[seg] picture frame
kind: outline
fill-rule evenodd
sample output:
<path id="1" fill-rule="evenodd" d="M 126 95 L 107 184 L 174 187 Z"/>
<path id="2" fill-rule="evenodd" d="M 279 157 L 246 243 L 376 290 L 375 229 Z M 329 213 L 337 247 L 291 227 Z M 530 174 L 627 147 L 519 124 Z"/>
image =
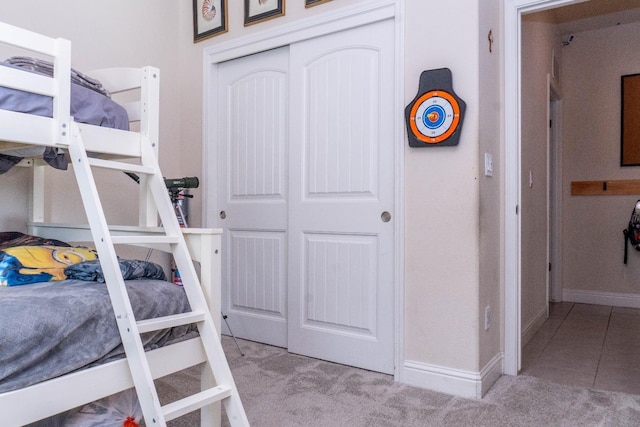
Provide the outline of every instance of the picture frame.
<path id="1" fill-rule="evenodd" d="M 244 26 L 247 26 L 285 15 L 285 0 L 245 0 Z"/>
<path id="2" fill-rule="evenodd" d="M 640 166 L 640 74 L 621 75 L 621 151 L 620 166 Z"/>
<path id="3" fill-rule="evenodd" d="M 331 1 L 332 0 L 305 0 L 305 8 L 307 8 L 311 7 Z"/>
<path id="4" fill-rule="evenodd" d="M 227 0 L 193 0 L 193 19 L 194 43 L 228 32 Z"/>

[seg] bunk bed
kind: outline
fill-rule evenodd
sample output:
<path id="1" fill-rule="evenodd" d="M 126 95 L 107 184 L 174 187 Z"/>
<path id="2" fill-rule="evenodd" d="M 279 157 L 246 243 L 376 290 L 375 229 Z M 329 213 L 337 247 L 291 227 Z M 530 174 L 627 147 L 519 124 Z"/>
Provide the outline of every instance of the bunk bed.
<path id="1" fill-rule="evenodd" d="M 80 132 L 86 151 L 99 158 L 136 159 L 144 155 L 145 145 L 140 142 L 149 140 L 157 157 L 159 118 L 159 71 L 152 67 L 101 70 L 90 74 L 113 93 L 132 92 L 137 100 L 120 104 L 128 117 L 127 125 L 115 124 L 118 120 L 105 119 L 102 127 L 99 119 L 82 123 L 71 117 L 73 91 L 70 43 L 63 39 L 54 39 L 0 22 L 0 42 L 50 58 L 53 65 L 53 77 L 6 66 L 0 66 L 0 88 L 17 91 L 44 98 L 49 104 L 49 111 L 43 114 L 9 110 L 0 103 L 0 154 L 11 162 L 29 166 L 32 171 L 30 198 L 30 221 L 26 230 L 29 235 L 66 242 L 95 242 L 95 231 L 91 225 L 45 223 L 44 183 L 47 165 L 42 158 L 48 148 L 54 149 L 57 157 L 68 148 L 74 132 Z M 15 426 L 28 424 L 134 387 L 135 379 L 128 357 L 94 361 L 63 375 L 38 380 L 28 379 L 17 388 L 0 392 L 0 410 L 2 425 Z M 210 313 L 220 313 L 220 229 L 182 229 L 191 258 L 200 264 L 200 282 Z M 207 341 L 188 336 L 146 352 L 151 376 L 158 378 L 212 360 L 207 349 Z M 134 226 L 109 226 L 110 237 L 126 245 L 128 236 L 144 234 L 150 236 L 143 243 L 137 242 L 132 245 L 167 251 L 167 246 L 159 237 L 164 231 L 158 224 L 158 207 L 153 204 L 146 188 L 140 185 L 139 224 Z M 200 404 L 202 425 L 219 425 L 221 411 L 218 403 Z M 214 380 L 210 372 L 203 371 L 202 388 L 212 387 Z M 136 123 L 136 131 L 128 130 L 128 121 Z M 219 316 L 214 316 L 215 331 L 219 331 Z M 87 192 L 79 178 L 80 193 Z M 92 212 L 86 211 L 91 223 Z M 3 338 L 0 331 L 0 345 Z"/>

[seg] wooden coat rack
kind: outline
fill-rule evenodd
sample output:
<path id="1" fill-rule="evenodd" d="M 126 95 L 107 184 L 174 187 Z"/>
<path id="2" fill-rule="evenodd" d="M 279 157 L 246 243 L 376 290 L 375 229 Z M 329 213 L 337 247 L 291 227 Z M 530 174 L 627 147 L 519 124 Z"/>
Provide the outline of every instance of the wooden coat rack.
<path id="1" fill-rule="evenodd" d="M 575 181 L 571 182 L 571 195 L 640 195 L 640 180 L 607 180 L 603 181 Z"/>

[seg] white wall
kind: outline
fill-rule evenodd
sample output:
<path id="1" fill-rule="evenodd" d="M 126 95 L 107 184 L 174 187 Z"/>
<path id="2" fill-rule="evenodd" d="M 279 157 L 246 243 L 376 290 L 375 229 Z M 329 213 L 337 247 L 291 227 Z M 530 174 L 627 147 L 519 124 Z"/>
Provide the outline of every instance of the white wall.
<path id="1" fill-rule="evenodd" d="M 640 43 L 640 24 L 636 23 L 577 33 L 573 42 L 562 50 L 563 134 L 563 241 L 563 288 L 575 294 L 585 291 L 607 294 L 640 294 L 640 254 L 631 250 L 628 265 L 623 264 L 623 239 L 622 230 L 626 227 L 630 214 L 638 195 L 622 196 L 570 196 L 571 181 L 593 180 L 640 179 L 640 167 L 620 167 L 620 76 L 627 74 L 640 73 L 640 58 L 637 47 Z M 638 306 L 639 298 L 628 299 L 619 303 Z"/>
<path id="2" fill-rule="evenodd" d="M 479 364 L 478 369 L 482 370 L 500 352 L 501 340 L 500 315 L 502 311 L 501 249 L 502 245 L 501 222 L 502 213 L 501 194 L 502 171 L 501 140 L 501 93 L 499 89 L 501 84 L 501 41 L 500 9 L 501 1 L 497 0 L 491 2 L 484 0 L 479 10 L 479 22 L 477 40 L 479 55 L 479 92 L 478 96 L 479 132 L 478 174 L 480 187 L 479 208 L 479 239 L 480 249 L 478 316 L 478 325 L 480 344 Z M 484 176 L 484 153 L 490 154 L 493 159 L 493 176 Z M 489 306 L 491 327 L 485 331 L 485 310 Z M 490 45 L 489 36 L 490 31 L 493 42 Z"/>
<path id="3" fill-rule="evenodd" d="M 406 34 L 411 35 L 405 38 L 405 102 L 409 102 L 416 94 L 420 74 L 423 70 L 446 67 L 452 70 L 454 91 L 468 104 L 459 146 L 454 147 L 412 148 L 405 145 L 405 255 L 405 356 L 407 360 L 427 363 L 432 365 L 478 372 L 479 360 L 479 172 L 478 118 L 479 114 L 479 66 L 478 51 L 479 1 L 438 2 L 408 1 L 406 5 Z"/>

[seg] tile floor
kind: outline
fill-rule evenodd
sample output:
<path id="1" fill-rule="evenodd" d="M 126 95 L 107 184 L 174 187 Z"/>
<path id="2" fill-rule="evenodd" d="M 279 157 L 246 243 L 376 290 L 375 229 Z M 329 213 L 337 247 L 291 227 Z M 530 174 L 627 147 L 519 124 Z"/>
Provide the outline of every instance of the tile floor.
<path id="1" fill-rule="evenodd" d="M 551 303 L 550 308 L 550 316 L 540 329 L 523 349 L 522 358 L 522 374 L 549 379 L 563 384 L 636 394 L 640 394 L 640 309 L 636 309 L 575 303 Z"/>

